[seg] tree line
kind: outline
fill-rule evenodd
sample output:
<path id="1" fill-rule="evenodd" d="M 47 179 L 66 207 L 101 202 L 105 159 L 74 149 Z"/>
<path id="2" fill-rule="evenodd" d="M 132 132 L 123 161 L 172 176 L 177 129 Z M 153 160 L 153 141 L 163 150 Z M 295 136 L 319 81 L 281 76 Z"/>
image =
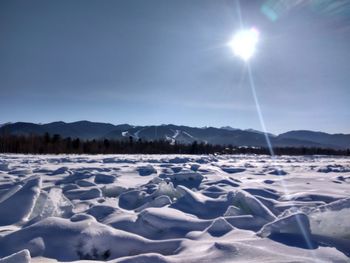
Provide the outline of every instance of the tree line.
<path id="1" fill-rule="evenodd" d="M 207 144 L 195 141 L 190 144 L 178 143 L 180 142 L 171 143 L 165 140 L 146 141 L 141 139 L 136 140 L 132 137 L 122 140 L 97 139 L 87 140 L 82 140 L 78 138 L 63 138 L 57 134 L 51 135 L 47 133 L 43 135 L 31 135 L 27 136 L 21 135 L 0 135 L 0 153 L 7 153 L 42 154 L 259 154 L 270 155 L 269 149 L 265 147 L 242 147 L 230 145 L 219 145 Z M 320 148 L 292 147 L 274 147 L 274 154 L 279 155 L 350 155 L 350 150 L 340 150 Z"/>

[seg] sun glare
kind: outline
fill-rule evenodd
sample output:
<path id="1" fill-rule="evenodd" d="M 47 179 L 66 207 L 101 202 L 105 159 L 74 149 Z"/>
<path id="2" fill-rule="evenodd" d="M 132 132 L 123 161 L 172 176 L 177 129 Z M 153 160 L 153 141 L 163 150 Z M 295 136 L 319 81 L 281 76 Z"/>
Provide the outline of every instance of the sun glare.
<path id="1" fill-rule="evenodd" d="M 249 28 L 251 29 L 242 30 L 236 33 L 233 38 L 228 44 L 231 48 L 233 51 L 235 55 L 239 57 L 245 61 L 248 61 L 254 54 L 256 50 L 256 46 L 258 42 L 259 37 L 259 33 L 257 29 L 253 28 Z"/>

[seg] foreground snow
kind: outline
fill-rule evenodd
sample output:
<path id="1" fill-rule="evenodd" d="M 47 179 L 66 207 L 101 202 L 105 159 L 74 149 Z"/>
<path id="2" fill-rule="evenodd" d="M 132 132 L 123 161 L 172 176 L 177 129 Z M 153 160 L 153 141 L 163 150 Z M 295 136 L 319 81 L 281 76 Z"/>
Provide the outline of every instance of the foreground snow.
<path id="1" fill-rule="evenodd" d="M 117 262 L 318 262 L 349 262 L 350 250 L 350 159 L 325 157 L 279 157 L 275 160 L 262 156 L 184 156 L 162 155 L 107 155 L 88 156 L 84 155 L 64 156 L 0 155 L 0 262 L 48 262 L 89 260 Z"/>

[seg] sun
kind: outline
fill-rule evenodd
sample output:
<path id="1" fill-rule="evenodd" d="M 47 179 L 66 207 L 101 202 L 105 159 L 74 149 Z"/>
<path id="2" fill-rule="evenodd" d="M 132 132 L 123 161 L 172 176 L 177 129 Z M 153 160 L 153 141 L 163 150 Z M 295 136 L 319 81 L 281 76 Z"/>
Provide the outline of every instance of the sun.
<path id="1" fill-rule="evenodd" d="M 258 42 L 259 38 L 259 34 L 258 30 L 254 28 L 250 28 L 250 29 L 241 30 L 234 35 L 232 39 L 228 44 L 231 48 L 236 56 L 240 57 L 242 60 L 247 61 L 253 56 L 256 51 L 256 46 Z"/>

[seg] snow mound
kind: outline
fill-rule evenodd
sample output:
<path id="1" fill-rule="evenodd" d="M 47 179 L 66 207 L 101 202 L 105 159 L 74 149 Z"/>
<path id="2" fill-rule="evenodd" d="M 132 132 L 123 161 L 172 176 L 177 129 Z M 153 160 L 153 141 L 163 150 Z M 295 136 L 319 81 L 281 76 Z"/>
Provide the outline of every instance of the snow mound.
<path id="1" fill-rule="evenodd" d="M 190 158 L 182 157 L 174 157 L 176 158 L 172 158 L 167 161 L 170 163 L 174 163 L 178 164 L 183 163 L 187 163 L 191 161 L 191 159 Z"/>
<path id="2" fill-rule="evenodd" d="M 201 183 L 204 178 L 205 177 L 201 174 L 197 172 L 180 172 L 178 173 L 165 175 L 161 175 L 163 179 L 167 178 L 168 179 L 172 182 L 174 186 L 183 185 L 187 187 L 194 188 L 198 187 Z"/>
<path id="3" fill-rule="evenodd" d="M 233 201 L 233 195 L 231 191 L 225 195 L 218 198 L 212 198 L 205 196 L 199 192 L 195 192 L 180 184 L 176 189 L 182 196 L 170 207 L 175 208 L 184 212 L 192 214 L 197 216 L 197 217 L 205 219 L 214 218 L 224 214 L 228 207 Z"/>
<path id="4" fill-rule="evenodd" d="M 277 169 L 279 168 L 275 169 L 274 169 L 267 174 L 281 176 L 287 175 L 287 172 L 281 169 Z"/>
<path id="5" fill-rule="evenodd" d="M 181 230 L 185 232 L 194 231 L 202 231 L 210 225 L 212 221 L 201 220 L 191 215 L 182 212 L 176 209 L 164 207 L 165 208 L 148 208 L 142 211 L 139 215 L 137 220 L 145 226 L 149 226 L 160 231 L 165 231 L 174 228 Z"/>
<path id="6" fill-rule="evenodd" d="M 246 170 L 245 168 L 233 167 L 226 167 L 225 166 L 221 167 L 222 170 L 227 173 L 231 174 L 244 172 Z"/>
<path id="7" fill-rule="evenodd" d="M 142 166 L 137 169 L 141 177 L 142 176 L 148 176 L 152 174 L 156 174 L 157 172 L 157 171 L 152 165 L 148 165 L 146 166 Z"/>
<path id="8" fill-rule="evenodd" d="M 179 245 L 179 241 L 152 241 L 130 233 L 115 229 L 97 222 L 89 218 L 81 218 L 81 220 L 73 220 L 73 222 L 67 219 L 57 218 L 52 217 L 44 219 L 37 223 L 6 236 L 0 239 L 1 254 L 6 256 L 18 251 L 18 248 L 24 249 L 28 249 L 33 257 L 40 255 L 43 256 L 57 259 L 61 261 L 69 261 L 82 259 L 97 260 L 104 260 L 145 253 L 154 252 L 163 254 L 167 254 L 171 253 L 177 249 Z M 33 241 L 39 238 L 42 240 L 43 245 Z"/>

